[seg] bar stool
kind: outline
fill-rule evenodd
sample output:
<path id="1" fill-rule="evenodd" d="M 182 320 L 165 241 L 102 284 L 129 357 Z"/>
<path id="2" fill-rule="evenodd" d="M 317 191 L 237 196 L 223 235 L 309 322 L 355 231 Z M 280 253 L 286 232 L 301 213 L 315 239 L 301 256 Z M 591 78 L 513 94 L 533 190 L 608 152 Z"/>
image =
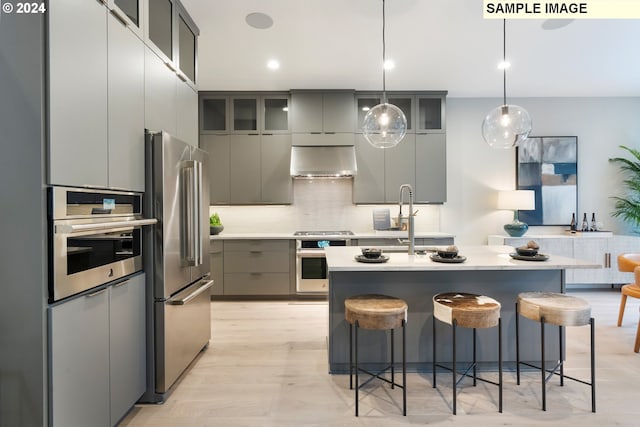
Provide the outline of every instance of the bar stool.
<path id="1" fill-rule="evenodd" d="M 436 388 L 436 370 L 438 366 L 452 372 L 453 398 L 453 414 L 456 415 L 456 405 L 457 385 L 466 377 L 472 377 L 474 387 L 478 380 L 498 386 L 499 392 L 499 412 L 502 412 L 503 383 L 502 378 L 502 325 L 500 315 L 501 306 L 499 302 L 490 297 L 466 293 L 441 293 L 433 296 L 433 330 L 432 334 L 433 340 L 433 388 Z M 498 326 L 498 382 L 491 381 L 477 376 L 476 342 L 477 328 L 489 328 Z M 473 328 L 473 361 L 458 379 L 456 348 L 456 327 Z M 447 367 L 436 362 L 436 319 L 452 326 L 452 368 Z M 473 374 L 469 375 L 469 370 L 473 370 Z"/>
<path id="2" fill-rule="evenodd" d="M 406 358 L 405 354 L 406 346 L 406 334 L 405 330 L 408 306 L 404 300 L 390 296 L 374 294 L 351 296 L 345 300 L 345 317 L 349 325 L 350 385 L 350 389 L 353 389 L 353 377 L 355 372 L 355 416 L 358 416 L 359 406 L 358 408 L 359 398 L 358 393 L 360 388 L 376 378 L 391 384 L 391 388 L 398 387 L 403 389 L 403 415 L 406 416 Z M 358 353 L 358 332 L 359 328 L 374 330 L 390 330 L 391 362 L 388 366 L 377 372 L 371 372 L 359 366 Z M 394 329 L 402 327 L 402 384 L 395 383 L 394 348 Z M 359 384 L 359 371 L 371 375 L 363 384 Z M 381 375 L 390 370 L 391 374 L 391 381 Z M 354 346 L 355 348 L 355 361 L 354 358 Z"/>
<path id="3" fill-rule="evenodd" d="M 517 384 L 520 385 L 520 368 L 521 364 L 540 370 L 542 386 L 542 410 L 546 412 L 546 384 L 554 374 L 560 376 L 560 385 L 563 386 L 565 378 L 591 386 L 592 412 L 596 412 L 595 395 L 595 372 L 594 319 L 591 315 L 591 307 L 585 299 L 558 293 L 542 292 L 526 292 L 519 294 L 516 304 L 516 356 Z M 564 362 L 563 358 L 564 346 L 563 335 L 565 326 L 584 326 L 590 324 L 590 331 L 591 383 L 564 374 Z M 519 334 L 519 315 L 540 323 L 541 365 L 537 366 L 520 361 Z M 545 327 L 547 323 L 559 326 L 559 358 L 555 367 L 550 370 L 545 367 Z"/>

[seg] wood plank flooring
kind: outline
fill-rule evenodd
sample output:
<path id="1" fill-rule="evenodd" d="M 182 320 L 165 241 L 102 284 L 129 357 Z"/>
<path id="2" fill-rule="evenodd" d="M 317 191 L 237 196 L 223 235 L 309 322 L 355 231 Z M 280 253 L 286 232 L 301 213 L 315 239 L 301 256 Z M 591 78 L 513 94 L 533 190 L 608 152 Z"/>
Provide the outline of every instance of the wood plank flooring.
<path id="1" fill-rule="evenodd" d="M 420 424 L 486 426 L 490 425 L 547 426 L 579 425 L 583 426 L 636 426 L 640 421 L 640 355 L 632 351 L 639 314 L 639 300 L 629 299 L 622 328 L 615 327 L 620 295 L 618 288 L 592 290 L 569 290 L 570 294 L 585 298 L 591 302 L 596 323 L 596 352 L 597 414 L 590 413 L 590 388 L 568 380 L 562 388 L 556 379 L 551 380 L 547 389 L 547 412 L 540 411 L 540 374 L 535 372 L 524 373 L 521 386 L 515 386 L 515 370 L 506 370 L 504 378 L 504 413 L 497 413 L 497 387 L 479 382 L 476 388 L 465 382 L 458 396 L 458 415 L 452 415 L 450 377 L 446 372 L 438 375 L 438 389 L 431 388 L 431 374 L 409 373 L 407 379 L 408 417 L 401 416 L 402 390 L 392 390 L 378 382 L 371 382 L 361 394 L 360 417 L 354 417 L 354 402 L 347 375 L 328 375 L 326 340 L 328 323 L 326 302 L 212 302 L 212 338 L 210 346 L 183 377 L 166 403 L 162 405 L 136 405 L 119 425 L 128 427 L 149 426 L 161 427 L 266 426 L 393 426 Z M 567 374 L 589 379 L 588 327 L 567 328 Z"/>

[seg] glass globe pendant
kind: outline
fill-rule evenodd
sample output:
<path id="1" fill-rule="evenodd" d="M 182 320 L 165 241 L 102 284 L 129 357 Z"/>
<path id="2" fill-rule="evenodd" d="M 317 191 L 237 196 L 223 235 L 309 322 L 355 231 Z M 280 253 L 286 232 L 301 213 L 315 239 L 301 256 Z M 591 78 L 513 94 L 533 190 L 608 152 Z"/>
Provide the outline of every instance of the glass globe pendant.
<path id="1" fill-rule="evenodd" d="M 495 108 L 488 113 L 485 117 L 482 124 L 482 135 L 487 144 L 492 148 L 501 149 L 507 149 L 515 147 L 521 142 L 527 139 L 532 129 L 532 121 L 530 115 L 524 108 L 517 105 L 507 104 L 506 99 L 506 61 L 506 20 L 503 20 L 503 105 Z"/>
<path id="2" fill-rule="evenodd" d="M 394 105 L 385 102 L 375 106 L 369 110 L 365 116 L 362 129 L 365 139 L 373 146 L 379 148 L 390 148 L 396 146 L 405 136 L 407 129 L 407 121 L 405 116 L 401 109 Z"/>
<path id="3" fill-rule="evenodd" d="M 517 105 L 510 104 L 497 107 L 490 111 L 484 119 L 482 125 L 482 135 L 486 142 L 493 148 L 499 148 L 508 149 L 516 146 L 528 137 L 532 127 L 532 122 L 529 113 L 523 108 Z"/>
<path id="4" fill-rule="evenodd" d="M 401 109 L 394 105 L 387 103 L 386 92 L 386 77 L 385 68 L 386 58 L 385 35 L 385 0 L 382 0 L 382 14 L 383 20 L 382 31 L 383 53 L 382 57 L 383 83 L 383 90 L 382 103 L 375 106 L 370 109 L 365 116 L 362 128 L 364 137 L 373 147 L 380 148 L 390 148 L 396 146 L 405 136 L 407 129 L 407 121 L 405 116 Z"/>

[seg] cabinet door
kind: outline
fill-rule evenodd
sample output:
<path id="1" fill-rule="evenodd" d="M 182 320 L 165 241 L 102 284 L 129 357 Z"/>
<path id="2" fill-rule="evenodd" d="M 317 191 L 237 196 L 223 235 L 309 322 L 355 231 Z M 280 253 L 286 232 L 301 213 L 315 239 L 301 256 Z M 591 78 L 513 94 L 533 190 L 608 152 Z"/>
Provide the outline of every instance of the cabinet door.
<path id="1" fill-rule="evenodd" d="M 260 144 L 260 135 L 230 135 L 230 202 L 233 204 L 251 204 L 260 203 L 261 199 Z"/>
<path id="2" fill-rule="evenodd" d="M 210 200 L 210 204 L 228 204 L 230 201 L 230 135 L 203 135 L 201 137 L 201 148 L 209 153 L 208 171 Z"/>
<path id="3" fill-rule="evenodd" d="M 416 202 L 427 203 L 445 203 L 447 198 L 446 190 L 447 186 L 446 177 L 446 134 L 419 134 L 415 136 L 416 140 L 415 159 L 415 169 L 416 177 L 415 198 Z M 405 143 L 402 140 L 400 144 Z"/>
<path id="4" fill-rule="evenodd" d="M 366 140 L 361 133 L 356 136 L 356 143 L 355 147 L 358 172 L 353 181 L 353 203 L 385 203 L 385 150 L 373 147 Z"/>
<path id="5" fill-rule="evenodd" d="M 177 99 L 176 88 L 176 82 L 177 78 L 174 72 L 149 48 L 145 46 L 145 128 L 155 131 L 163 130 L 173 135 L 176 135 L 176 121 L 177 117 L 176 110 L 176 103 Z"/>
<path id="6" fill-rule="evenodd" d="M 574 258 L 592 261 L 601 264 L 603 268 L 597 269 L 574 269 L 573 274 L 572 283 L 587 284 L 607 283 L 609 274 L 605 268 L 605 258 L 608 248 L 607 238 L 590 237 L 578 238 L 574 239 Z"/>
<path id="7" fill-rule="evenodd" d="M 198 96 L 196 91 L 183 81 L 177 80 L 177 137 L 193 146 L 198 146 Z"/>
<path id="8" fill-rule="evenodd" d="M 416 132 L 441 133 L 445 132 L 445 97 L 438 95 L 422 95 L 416 97 L 417 108 L 416 127 Z"/>
<path id="9" fill-rule="evenodd" d="M 109 290 L 109 307 L 110 381 L 111 425 L 115 425 L 137 401 L 146 389 L 146 344 L 145 293 L 145 274 L 140 274 L 112 286 Z"/>
<path id="10" fill-rule="evenodd" d="M 289 120 L 289 105 L 290 103 L 289 96 L 285 95 L 274 95 L 272 96 L 265 96 L 261 97 L 261 111 L 263 115 L 261 128 L 263 133 L 290 133 Z"/>
<path id="11" fill-rule="evenodd" d="M 416 186 L 415 180 L 416 174 L 415 150 L 416 146 L 415 135 L 407 134 L 399 144 L 392 148 L 384 149 L 385 161 L 385 202 L 398 202 L 399 189 L 402 184 L 410 184 L 415 192 Z M 408 203 L 408 195 L 404 201 Z"/>
<path id="12" fill-rule="evenodd" d="M 290 175 L 291 143 L 291 135 L 281 134 L 276 135 L 261 135 L 261 198 L 263 203 L 284 204 L 290 204 L 292 201 L 292 179 Z"/>
<path id="13" fill-rule="evenodd" d="M 120 188 L 141 191 L 145 190 L 144 171 L 144 129 L 145 124 L 144 109 L 144 59 L 145 51 L 143 43 L 135 34 L 130 31 L 117 19 L 110 17 L 108 21 L 108 114 L 109 187 Z"/>
<path id="14" fill-rule="evenodd" d="M 258 96 L 239 96 L 237 97 L 231 97 L 230 103 L 232 112 L 231 119 L 231 131 L 234 133 L 240 133 L 257 134 L 259 128 L 258 117 Z"/>
<path id="15" fill-rule="evenodd" d="M 211 277 L 214 283 L 211 289 L 211 295 L 224 295 L 224 258 L 223 254 L 224 242 L 221 240 L 211 240 L 209 252 L 211 273 Z"/>
<path id="16" fill-rule="evenodd" d="M 229 123 L 228 119 L 229 115 L 228 110 L 228 98 L 224 96 L 202 96 L 200 100 L 200 129 L 201 133 L 229 133 Z"/>
<path id="17" fill-rule="evenodd" d="M 107 132 L 107 9 L 97 1 L 77 0 L 69 0 L 62 2 L 53 2 L 49 10 L 49 136 L 50 140 L 49 155 L 49 183 L 60 185 L 93 186 L 108 186 L 107 161 L 108 157 Z"/>
<path id="18" fill-rule="evenodd" d="M 196 80 L 196 43 L 197 37 L 190 25 L 191 20 L 181 8 L 178 14 L 178 66 L 184 76 L 191 82 L 195 84 Z"/>
<path id="19" fill-rule="evenodd" d="M 357 133 L 362 133 L 363 131 L 364 117 L 365 119 L 367 113 L 376 105 L 380 104 L 381 100 L 380 96 L 368 95 L 361 95 L 356 97 L 356 123 L 354 131 Z"/>
<path id="20" fill-rule="evenodd" d="M 354 110 L 355 96 L 353 92 L 331 92 L 323 94 L 323 132 L 328 133 L 353 133 L 353 124 L 356 118 Z"/>
<path id="21" fill-rule="evenodd" d="M 290 115 L 292 132 L 303 133 L 310 133 L 308 132 L 321 133 L 323 130 L 323 98 L 322 93 L 316 92 L 293 92 L 291 96 L 291 108 Z"/>
<path id="22" fill-rule="evenodd" d="M 77 298 L 56 306 L 49 310 L 50 320 L 50 410 L 52 426 L 78 427 L 91 426 L 110 426 L 109 393 L 109 315 L 108 290 L 104 289 L 89 295 Z"/>
<path id="23" fill-rule="evenodd" d="M 415 133 L 413 121 L 413 113 L 414 109 L 413 104 L 413 96 L 409 95 L 396 95 L 388 95 L 388 102 L 392 104 L 401 109 L 404 114 L 407 121 L 407 133 Z"/>
<path id="24" fill-rule="evenodd" d="M 141 40 L 144 38 L 143 29 L 143 0 L 108 0 L 108 6 L 111 10 L 113 14 L 117 16 L 120 20 L 128 26 L 130 30 L 136 34 Z"/>
<path id="25" fill-rule="evenodd" d="M 174 4 L 173 0 L 146 0 L 147 30 L 147 36 L 146 41 L 150 41 L 159 55 L 172 62 L 174 60 L 173 43 L 173 13 Z"/>

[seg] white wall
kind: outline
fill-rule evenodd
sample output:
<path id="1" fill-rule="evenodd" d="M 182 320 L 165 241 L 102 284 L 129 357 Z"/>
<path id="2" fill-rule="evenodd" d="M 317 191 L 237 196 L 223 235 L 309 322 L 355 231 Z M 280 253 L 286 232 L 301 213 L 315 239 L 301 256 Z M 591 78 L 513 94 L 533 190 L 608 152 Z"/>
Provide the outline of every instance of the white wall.
<path id="1" fill-rule="evenodd" d="M 484 115 L 501 103 L 501 99 L 459 98 L 447 98 L 447 160 L 448 202 L 441 206 L 419 206 L 420 211 L 416 219 L 416 229 L 420 231 L 440 231 L 455 234 L 457 244 L 485 244 L 487 234 L 503 234 L 502 225 L 512 220 L 512 212 L 494 210 L 496 190 L 515 188 L 515 150 L 496 150 L 489 147 L 481 137 L 480 128 Z M 640 98 L 526 98 L 507 101 L 527 108 L 533 120 L 532 136 L 578 136 L 578 215 L 580 220 L 583 212 L 595 212 L 598 220 L 603 222 L 606 228 L 618 233 L 630 233 L 629 228 L 610 216 L 614 206 L 610 196 L 620 194 L 622 177 L 616 166 L 608 162 L 608 158 L 625 155 L 617 146 L 625 145 L 640 149 Z M 351 180 L 294 180 L 294 203 L 289 206 L 217 206 L 210 209 L 219 212 L 226 230 L 233 232 L 251 231 L 272 232 L 286 232 L 301 229 L 350 229 L 354 231 L 372 230 L 371 211 L 375 206 L 360 206 L 352 205 Z M 533 227 L 529 233 L 560 232 L 564 227 Z M 386 205 L 393 215 L 397 213 L 397 205 Z"/>

